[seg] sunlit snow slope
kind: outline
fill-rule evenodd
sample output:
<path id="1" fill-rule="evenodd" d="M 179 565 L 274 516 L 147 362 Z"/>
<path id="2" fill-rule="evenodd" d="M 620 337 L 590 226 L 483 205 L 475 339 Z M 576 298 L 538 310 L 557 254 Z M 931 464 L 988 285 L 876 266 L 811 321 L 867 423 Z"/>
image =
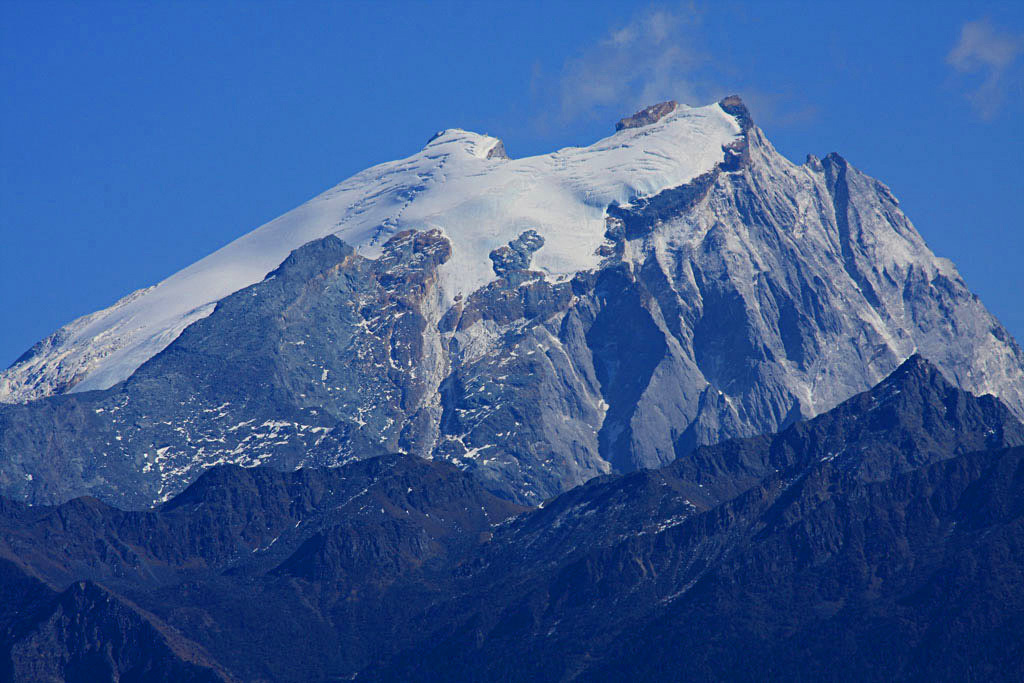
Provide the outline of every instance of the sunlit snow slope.
<path id="1" fill-rule="evenodd" d="M 334 233 L 371 258 L 389 236 L 403 229 L 441 229 L 453 242 L 453 257 L 442 267 L 442 286 L 446 296 L 467 295 L 494 277 L 488 253 L 528 229 L 536 230 L 546 241 L 534 257 L 533 267 L 557 277 L 598 265 L 597 249 L 605 237 L 605 210 L 612 201 L 624 204 L 685 183 L 722 161 L 724 148 L 741 134 L 740 124 L 717 104 L 696 108 L 682 105 L 653 125 L 623 130 L 586 148 L 567 148 L 548 155 L 511 160 L 498 153 L 500 142 L 496 138 L 455 129 L 440 132 L 417 155 L 369 168 L 150 288 L 137 291 L 107 309 L 77 319 L 41 342 L 0 375 L 0 402 L 19 402 L 65 392 L 107 388 L 131 375 L 143 363 L 171 343 L 189 324 L 210 314 L 217 300 L 261 280 L 298 246 Z"/>

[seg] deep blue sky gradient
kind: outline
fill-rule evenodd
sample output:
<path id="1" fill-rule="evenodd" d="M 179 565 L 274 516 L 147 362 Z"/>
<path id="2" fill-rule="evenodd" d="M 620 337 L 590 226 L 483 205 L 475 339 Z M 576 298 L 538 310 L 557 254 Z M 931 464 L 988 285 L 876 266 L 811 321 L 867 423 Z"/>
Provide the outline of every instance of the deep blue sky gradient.
<path id="1" fill-rule="evenodd" d="M 413 154 L 439 128 L 460 127 L 500 136 L 513 157 L 535 154 L 603 138 L 636 103 L 629 96 L 566 111 L 566 64 L 585 62 L 610 34 L 651 13 L 648 4 L 519 2 L 513 3 L 51 3 L 3 1 L 0 13 L 0 367 L 58 326 L 161 279 L 369 165 Z M 945 60 L 966 21 L 984 19 L 1008 36 L 1024 36 L 1024 3 L 888 3 L 715 3 L 661 6 L 678 19 L 671 42 L 686 52 L 678 79 L 691 85 L 683 95 L 705 103 L 732 91 L 742 94 L 774 144 L 794 161 L 835 151 L 889 185 L 934 251 L 954 259 L 968 283 L 1019 340 L 1024 338 L 1024 104 L 1019 57 L 997 83 L 998 105 L 981 112 L 965 97 L 985 76 L 956 73 Z"/>

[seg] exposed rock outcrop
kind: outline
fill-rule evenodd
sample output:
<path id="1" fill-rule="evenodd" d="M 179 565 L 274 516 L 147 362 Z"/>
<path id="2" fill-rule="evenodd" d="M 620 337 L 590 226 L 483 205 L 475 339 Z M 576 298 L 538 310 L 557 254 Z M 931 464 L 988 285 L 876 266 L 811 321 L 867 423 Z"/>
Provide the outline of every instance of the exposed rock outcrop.
<path id="1" fill-rule="evenodd" d="M 648 107 L 628 117 L 621 119 L 615 126 L 616 131 L 646 126 L 656 122 L 665 116 L 673 112 L 678 105 L 675 101 L 665 101 Z"/>

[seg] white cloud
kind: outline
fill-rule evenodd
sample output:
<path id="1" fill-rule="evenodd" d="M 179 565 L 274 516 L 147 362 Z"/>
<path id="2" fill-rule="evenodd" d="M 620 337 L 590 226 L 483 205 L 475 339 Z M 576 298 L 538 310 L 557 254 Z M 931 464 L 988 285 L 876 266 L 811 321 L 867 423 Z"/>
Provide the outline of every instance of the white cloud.
<path id="1" fill-rule="evenodd" d="M 1010 33 L 995 26 L 987 19 L 966 22 L 962 28 L 959 40 L 947 56 L 947 63 L 960 73 L 979 77 L 980 81 L 968 91 L 967 96 L 983 117 L 990 118 L 998 111 L 1010 90 L 1021 86 L 1021 71 L 1017 68 L 1019 59 L 1024 52 L 1024 35 Z"/>
<path id="2" fill-rule="evenodd" d="M 627 116 L 647 106 L 671 99 L 690 105 L 704 105 L 738 93 L 751 108 L 759 125 L 769 123 L 780 126 L 800 125 L 817 117 L 817 107 L 803 100 L 803 93 L 767 91 L 749 83 L 750 73 L 735 67 L 726 46 L 710 45 L 705 38 L 706 28 L 702 23 L 704 12 L 697 0 L 667 5 L 651 5 L 639 11 L 627 21 L 612 26 L 595 42 L 581 49 L 552 72 L 545 70 L 542 64 L 535 63 L 531 81 L 532 95 L 541 108 L 533 123 L 544 131 L 586 118 L 608 121 Z"/>
<path id="3" fill-rule="evenodd" d="M 673 99 L 693 103 L 706 89 L 697 84 L 693 75 L 702 58 L 695 44 L 695 34 L 699 19 L 698 13 L 691 7 L 687 9 L 651 8 L 634 17 L 628 24 L 611 28 L 602 40 L 579 53 L 565 63 L 557 79 L 557 98 L 563 120 L 571 120 L 602 107 L 613 107 L 625 114 L 659 101 Z"/>

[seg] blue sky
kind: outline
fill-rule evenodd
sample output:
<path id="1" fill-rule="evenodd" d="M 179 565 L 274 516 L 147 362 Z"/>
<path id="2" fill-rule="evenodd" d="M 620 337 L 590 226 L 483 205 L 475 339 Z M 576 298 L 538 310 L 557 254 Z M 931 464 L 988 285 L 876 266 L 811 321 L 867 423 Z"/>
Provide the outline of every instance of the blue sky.
<path id="1" fill-rule="evenodd" d="M 934 251 L 955 261 L 968 283 L 1020 341 L 1024 328 L 1024 2 L 625 3 L 264 3 L 258 2 L 56 3 L 0 2 L 0 301 L 0 367 L 58 326 L 163 278 L 370 164 L 413 154 L 438 128 L 461 127 L 500 136 L 513 156 L 536 154 L 605 137 L 619 117 L 656 100 L 671 98 L 701 104 L 739 92 L 778 149 L 795 161 L 835 151 L 889 185 Z"/>

